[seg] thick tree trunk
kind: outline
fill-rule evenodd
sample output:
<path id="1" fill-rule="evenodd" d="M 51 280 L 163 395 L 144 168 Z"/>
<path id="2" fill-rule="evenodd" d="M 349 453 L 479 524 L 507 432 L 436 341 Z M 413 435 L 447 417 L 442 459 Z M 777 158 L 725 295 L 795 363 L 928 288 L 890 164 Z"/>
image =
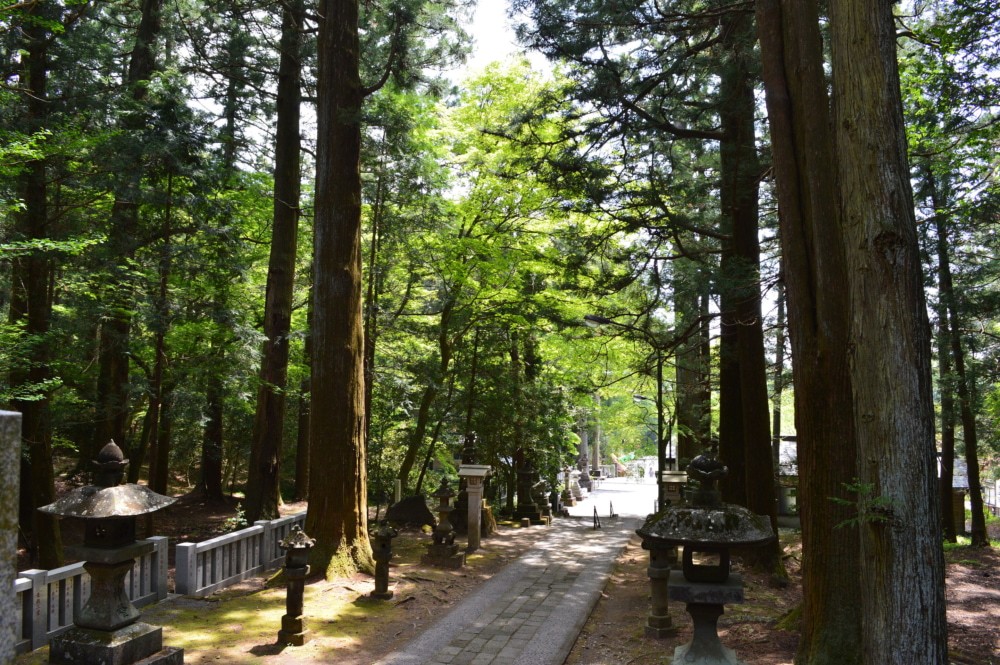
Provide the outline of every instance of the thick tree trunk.
<path id="1" fill-rule="evenodd" d="M 801 639 L 796 662 L 802 665 L 850 665 L 862 662 L 858 541 L 855 529 L 835 527 L 853 515 L 846 507 L 830 501 L 830 496 L 843 496 L 843 485 L 856 477 L 856 454 L 851 383 L 847 365 L 849 315 L 843 242 L 838 225 L 837 187 L 830 171 L 833 154 L 817 7 L 814 0 L 758 0 L 756 7 L 779 212 L 782 251 L 791 345 L 800 482 L 799 503 L 803 542 L 803 597 Z"/>
<path id="2" fill-rule="evenodd" d="M 159 273 L 159 283 L 153 306 L 156 316 L 152 328 L 154 335 L 154 359 L 153 368 L 149 379 L 148 396 L 149 403 L 140 438 L 136 445 L 131 446 L 128 474 L 129 482 L 137 483 L 147 452 L 150 448 L 157 450 L 157 434 L 161 409 L 164 398 L 164 386 L 167 362 L 167 349 L 166 338 L 170 322 L 169 285 L 172 267 L 172 206 L 173 178 L 168 176 L 168 202 L 162 229 L 163 240 L 160 252 Z"/>
<path id="3" fill-rule="evenodd" d="M 969 491 L 971 514 L 970 534 L 971 545 L 975 547 L 989 547 L 990 543 L 986 528 L 983 497 L 978 458 L 978 434 L 975 415 L 973 409 L 972 381 L 965 368 L 965 353 L 957 323 L 957 314 L 952 303 L 949 319 L 951 328 L 950 333 L 962 427 Z"/>
<path id="4" fill-rule="evenodd" d="M 277 518 L 280 499 L 280 466 L 286 407 L 286 388 L 298 234 L 300 183 L 300 118 L 301 32 L 304 20 L 304 4 L 298 0 L 288 0 L 283 6 L 278 85 L 275 145 L 273 224 L 266 289 L 264 320 L 264 343 L 248 473 L 246 513 L 249 522 Z"/>
<path id="5" fill-rule="evenodd" d="M 932 190 L 931 196 L 935 209 L 935 223 L 937 235 L 938 275 L 938 304 L 937 308 L 938 322 L 937 339 L 941 421 L 941 440 L 939 486 L 943 538 L 950 542 L 957 542 L 958 527 L 952 506 L 954 473 L 956 412 L 954 399 L 956 379 L 953 374 L 948 302 L 954 295 L 948 258 L 947 224 L 940 216 L 944 214 L 939 203 L 935 179 L 930 168 L 924 168 L 925 178 Z"/>
<path id="6" fill-rule="evenodd" d="M 947 662 L 943 556 L 938 511 L 929 333 L 908 168 L 896 56 L 895 26 L 891 3 L 862 0 L 830 0 L 835 165 L 841 191 L 844 243 L 851 308 L 851 343 L 849 357 L 858 440 L 858 506 L 860 525 L 862 637 L 866 660 L 880 665 L 942 664 Z"/>
<path id="7" fill-rule="evenodd" d="M 217 372 L 210 376 L 206 387 L 205 408 L 205 423 L 203 434 L 201 452 L 201 474 L 198 487 L 207 499 L 220 501 L 224 498 L 223 481 L 224 415 L 224 387 Z M 252 524 L 254 520 L 247 520 Z"/>
<path id="8" fill-rule="evenodd" d="M 721 119 L 723 138 L 720 148 L 722 183 L 720 195 L 723 216 L 730 220 L 732 256 L 722 278 L 728 282 L 729 306 L 733 309 L 730 321 L 736 334 L 735 360 L 738 373 L 739 411 L 741 438 L 734 453 L 741 458 L 743 504 L 755 513 L 768 516 L 776 530 L 777 517 L 770 449 L 770 429 L 760 285 L 759 206 L 759 184 L 761 172 L 755 141 L 755 106 L 753 73 L 757 68 L 754 52 L 753 16 L 749 13 L 731 12 L 722 20 L 723 44 L 725 51 L 721 81 Z M 752 554 L 755 565 L 785 578 L 779 543 L 775 540 L 772 544 L 758 549 Z"/>
<path id="9" fill-rule="evenodd" d="M 111 264 L 111 282 L 104 298 L 105 314 L 101 328 L 98 355 L 99 373 L 95 403 L 95 424 L 93 438 L 81 452 L 81 462 L 93 458 L 109 440 L 114 440 L 125 448 L 129 410 L 129 364 L 131 313 L 134 308 L 135 286 L 130 275 L 130 260 L 134 257 L 138 243 L 140 186 L 142 166 L 138 164 L 123 173 L 117 187 L 111 213 L 111 230 L 109 236 L 109 260 Z M 155 44 L 160 32 L 162 0 L 142 0 L 141 15 L 127 75 L 127 83 L 133 100 L 140 102 L 145 99 L 147 84 L 156 69 Z M 122 125 L 126 131 L 143 127 L 146 121 L 142 112 L 128 113 Z"/>
<path id="10" fill-rule="evenodd" d="M 365 461 L 364 362 L 362 319 L 361 210 L 361 187 L 360 170 L 362 89 L 359 74 L 358 0 L 322 0 L 319 9 L 317 116 L 318 120 L 315 211 L 314 257 L 312 399 L 323 407 L 311 412 L 310 445 L 312 459 L 336 460 L 325 474 L 310 474 L 310 499 L 305 531 L 318 539 L 309 559 L 314 571 L 329 578 L 358 567 L 372 573 L 374 567 L 367 529 L 367 482 Z"/>
<path id="11" fill-rule="evenodd" d="M 42 568 L 56 568 L 64 563 L 58 519 L 36 510 L 55 500 L 49 389 L 51 348 L 48 337 L 51 319 L 53 266 L 45 252 L 38 250 L 14 261 L 9 316 L 11 323 L 23 323 L 23 367 L 12 372 L 9 385 L 24 388 L 32 385 L 31 391 L 41 393 L 38 399 L 14 401 L 14 407 L 22 413 L 21 447 L 27 452 L 23 462 L 26 466 L 19 498 L 22 530 L 31 534 L 38 563 Z M 28 131 L 34 132 L 45 128 L 49 102 L 47 98 L 48 76 L 47 30 L 41 25 L 33 23 L 24 29 L 26 59 L 27 121 Z M 16 216 L 16 234 L 20 240 L 40 240 L 49 238 L 47 170 L 46 159 L 29 161 L 19 180 L 24 207 Z"/>
<path id="12" fill-rule="evenodd" d="M 965 349 L 962 343 L 958 310 L 959 295 L 954 289 L 950 264 L 950 245 L 948 237 L 948 225 L 941 207 L 936 205 L 938 212 L 935 217 L 939 268 L 939 293 L 945 316 L 943 320 L 948 340 L 948 348 L 938 361 L 944 367 L 948 358 L 954 362 L 955 377 L 948 389 L 954 388 L 957 393 L 959 410 L 961 420 L 971 508 L 971 524 L 970 531 L 971 545 L 979 547 L 988 547 L 990 543 L 986 529 L 983 499 L 978 460 L 978 432 L 973 406 L 973 381 L 966 370 L 965 359 Z M 953 471 L 949 469 L 947 495 L 948 504 L 946 513 L 952 516 L 953 540 L 955 527 L 953 513 L 950 506 Z M 952 459 L 948 460 L 952 465 L 954 454 L 954 430 L 950 443 Z M 944 396 L 946 387 L 942 387 L 942 411 L 944 408 Z M 945 460 L 942 453 L 942 469 Z M 941 491 L 945 491 L 942 480 Z M 943 500 L 941 506 L 946 508 Z"/>
<path id="13" fill-rule="evenodd" d="M 693 334 L 678 345 L 675 356 L 676 368 L 676 396 L 677 440 L 676 457 L 680 468 L 685 468 L 688 462 L 703 451 L 710 437 L 708 426 L 711 404 L 706 398 L 704 387 L 707 381 L 707 359 L 703 357 L 701 334 Z M 674 282 L 674 308 L 677 315 L 677 329 L 685 329 L 701 315 L 700 296 L 703 287 L 699 269 L 682 258 L 675 267 L 676 275 Z"/>
<path id="14" fill-rule="evenodd" d="M 308 379 L 303 379 L 300 385 L 300 394 L 299 399 L 295 474 L 294 495 L 294 501 L 304 501 L 308 499 L 308 488 L 310 469 L 309 444 L 310 400 Z"/>
<path id="15" fill-rule="evenodd" d="M 719 349 L 719 400 L 718 457 L 729 468 L 729 474 L 719 483 L 723 499 L 727 502 L 746 506 L 746 477 L 742 401 L 738 347 L 738 333 L 732 295 L 727 287 L 720 296 L 721 322 Z M 724 251 L 720 272 L 724 274 L 732 269 L 733 261 L 732 249 L 727 247 Z"/>
<path id="16" fill-rule="evenodd" d="M 295 483 L 294 493 L 296 501 L 303 501 L 308 499 L 308 493 L 310 469 L 310 413 L 311 397 L 310 390 L 311 382 L 308 376 L 301 380 L 298 407 Z M 304 363 L 307 367 L 311 365 L 312 349 L 311 334 L 307 334 L 304 344 Z M 311 312 L 308 318 L 311 323 Z"/>

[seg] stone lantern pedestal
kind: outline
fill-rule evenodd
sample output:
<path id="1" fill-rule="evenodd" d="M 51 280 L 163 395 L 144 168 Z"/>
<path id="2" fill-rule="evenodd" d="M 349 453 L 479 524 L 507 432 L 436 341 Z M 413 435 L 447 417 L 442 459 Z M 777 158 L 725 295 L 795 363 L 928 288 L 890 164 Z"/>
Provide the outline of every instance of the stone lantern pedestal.
<path id="1" fill-rule="evenodd" d="M 458 468 L 459 476 L 464 479 L 467 496 L 467 514 L 468 538 L 467 551 L 472 552 L 478 549 L 481 543 L 481 530 L 482 522 L 484 481 L 492 468 L 487 465 L 463 464 Z"/>
<path id="2" fill-rule="evenodd" d="M 455 496 L 455 492 L 448 486 L 447 478 L 442 478 L 441 484 L 436 492 L 432 495 L 440 501 L 437 510 L 439 514 L 439 520 L 432 535 L 432 543 L 427 546 L 428 552 L 422 557 L 421 561 L 426 564 L 446 568 L 462 568 L 465 563 L 465 553 L 459 551 L 459 545 L 455 543 L 455 533 L 449 520 L 449 515 L 453 509 L 450 504 L 450 499 Z"/>
<path id="3" fill-rule="evenodd" d="M 743 661 L 738 660 L 734 651 L 720 643 L 717 631 L 717 621 L 724 612 L 724 603 L 741 603 L 744 599 L 742 577 L 731 573 L 725 581 L 716 583 L 692 582 L 686 579 L 681 571 L 672 571 L 669 580 L 669 595 L 672 600 L 686 603 L 686 608 L 693 621 L 693 636 L 690 642 L 675 649 L 673 662 L 697 665 L 746 665 Z"/>
<path id="4" fill-rule="evenodd" d="M 533 485 L 532 492 L 534 500 L 539 512 L 539 523 L 543 525 L 551 525 L 552 519 L 552 512 L 550 503 L 548 499 L 548 484 L 546 480 L 541 480 Z"/>

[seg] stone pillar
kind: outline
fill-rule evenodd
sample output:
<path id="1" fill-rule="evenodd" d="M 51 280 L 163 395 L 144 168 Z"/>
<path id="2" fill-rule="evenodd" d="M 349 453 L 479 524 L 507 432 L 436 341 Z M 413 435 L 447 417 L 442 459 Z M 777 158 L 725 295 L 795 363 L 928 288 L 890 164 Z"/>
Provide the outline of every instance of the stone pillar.
<path id="1" fill-rule="evenodd" d="M 467 499 L 466 516 L 468 539 L 467 552 L 476 551 L 481 545 L 484 480 L 490 471 L 490 466 L 463 463 L 459 469 L 460 478 L 464 481 Z"/>
<path id="2" fill-rule="evenodd" d="M 21 413 L 0 411 L 0 589 L 5 590 L 0 595 L 0 663 L 14 662 L 16 637 L 16 617 L 14 583 L 16 577 L 18 509 L 20 454 Z"/>
<path id="3" fill-rule="evenodd" d="M 651 601 L 650 610 L 645 629 L 645 635 L 649 637 L 662 638 L 676 635 L 678 627 L 674 625 L 668 610 L 669 579 L 671 571 L 677 564 L 677 556 L 676 547 L 649 549 L 649 566 L 647 570 L 651 588 Z"/>
<path id="4" fill-rule="evenodd" d="M 535 471 L 526 451 L 520 451 L 521 457 L 521 463 L 516 465 L 517 486 L 516 491 L 517 504 L 514 513 L 515 520 L 522 520 L 527 517 L 531 524 L 541 524 L 540 512 L 534 502 L 532 491 L 534 481 Z"/>
<path id="5" fill-rule="evenodd" d="M 315 546 L 315 539 L 311 538 L 296 524 L 285 538 L 278 545 L 285 552 L 284 575 L 287 583 L 286 594 L 286 614 L 281 617 L 281 628 L 278 633 L 278 644 L 297 646 L 302 646 L 311 640 L 311 631 L 307 628 L 304 616 L 304 596 L 305 580 L 311 570 L 308 563 L 310 549 Z"/>
<path id="6" fill-rule="evenodd" d="M 391 541 L 398 535 L 398 531 L 386 522 L 384 520 L 376 531 L 374 540 L 373 555 L 376 563 L 375 570 L 374 589 L 370 595 L 371 599 L 386 600 L 393 598 L 394 592 L 388 589 L 389 577 L 389 563 L 392 557 Z"/>
<path id="7" fill-rule="evenodd" d="M 474 508 L 470 502 L 467 490 L 467 477 L 461 473 L 461 468 L 476 465 L 476 448 L 478 439 L 475 432 L 471 432 L 466 436 L 461 453 L 461 461 L 459 473 L 459 490 L 456 499 L 453 512 L 449 518 L 456 533 L 465 535 L 468 531 L 470 522 L 469 516 Z"/>
<path id="8" fill-rule="evenodd" d="M 310 631 L 306 626 L 304 615 L 304 592 L 305 580 L 309 571 L 309 566 L 301 567 L 285 567 L 285 576 L 287 581 L 286 600 L 286 614 L 281 617 L 281 628 L 278 634 L 278 643 L 296 646 L 302 646 L 311 640 Z"/>
<path id="9" fill-rule="evenodd" d="M 579 457 L 577 463 L 577 469 L 579 472 L 577 483 L 583 488 L 589 490 L 590 488 L 591 478 L 589 474 L 589 430 L 585 427 L 580 430 L 581 443 L 579 449 Z"/>

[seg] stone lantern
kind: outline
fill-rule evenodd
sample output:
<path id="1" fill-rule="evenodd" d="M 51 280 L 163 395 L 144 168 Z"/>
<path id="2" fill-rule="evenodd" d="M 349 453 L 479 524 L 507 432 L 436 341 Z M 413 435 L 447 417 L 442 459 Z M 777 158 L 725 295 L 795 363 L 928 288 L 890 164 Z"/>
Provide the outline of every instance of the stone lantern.
<path id="1" fill-rule="evenodd" d="M 291 527 L 289 534 L 278 545 L 285 555 L 284 573 L 287 581 L 286 598 L 286 613 L 282 618 L 277 643 L 301 646 L 310 641 L 310 632 L 306 627 L 304 617 L 304 592 L 305 580 L 310 570 L 308 563 L 310 551 L 315 544 L 315 539 L 311 538 L 297 524 Z"/>
<path id="2" fill-rule="evenodd" d="M 391 526 L 387 521 L 382 521 L 375 533 L 374 538 L 373 557 L 376 563 L 375 568 L 375 588 L 369 595 L 372 599 L 385 600 L 393 597 L 393 591 L 388 589 L 389 571 L 389 563 L 393 555 L 391 545 L 392 539 L 398 536 L 398 531 Z"/>
<path id="3" fill-rule="evenodd" d="M 153 543 L 136 541 L 136 518 L 174 503 L 175 499 L 161 495 L 144 486 L 122 483 L 128 462 L 119 447 L 112 440 L 101 450 L 93 463 L 95 484 L 75 489 L 59 500 L 38 510 L 57 516 L 84 520 L 84 542 L 82 547 L 73 548 L 73 553 L 85 561 L 84 566 L 91 579 L 91 595 L 75 618 L 75 627 L 52 640 L 50 646 L 50 662 L 58 664 L 103 663 L 126 665 L 142 661 L 143 665 L 175 665 L 183 663 L 183 650 L 162 646 L 162 629 L 139 621 L 140 613 L 132 604 L 125 591 L 124 578 L 133 568 L 135 559 L 153 550 Z"/>
<path id="4" fill-rule="evenodd" d="M 436 509 L 439 515 L 439 520 L 432 534 L 432 542 L 428 547 L 428 552 L 422 558 L 422 562 L 426 564 L 450 568 L 462 568 L 465 563 L 465 552 L 459 552 L 459 545 L 455 543 L 455 532 L 449 520 L 449 515 L 453 510 L 450 501 L 456 494 L 449 486 L 447 478 L 443 477 L 438 488 L 432 496 L 438 499 L 439 504 Z"/>
<path id="5" fill-rule="evenodd" d="M 569 507 L 572 507 L 576 505 L 576 498 L 571 489 L 571 469 L 568 465 L 563 471 L 564 488 L 561 496 L 562 504 Z"/>
<path id="6" fill-rule="evenodd" d="M 671 506 L 652 516 L 637 532 L 643 538 L 643 547 L 652 551 L 683 545 L 682 571 L 670 571 L 668 578 L 668 599 L 685 602 L 694 623 L 694 634 L 692 641 L 675 649 L 673 661 L 695 665 L 740 665 L 733 651 L 722 645 L 717 635 L 717 622 L 725 603 L 743 602 L 743 584 L 740 576 L 730 574 L 730 548 L 762 545 L 776 538 L 769 520 L 740 506 L 723 503 L 714 483 L 729 472 L 720 461 L 700 455 L 688 466 L 688 475 L 700 483 L 700 487 L 691 493 L 686 505 Z M 716 561 L 709 564 L 695 564 L 694 554 L 706 555 Z"/>

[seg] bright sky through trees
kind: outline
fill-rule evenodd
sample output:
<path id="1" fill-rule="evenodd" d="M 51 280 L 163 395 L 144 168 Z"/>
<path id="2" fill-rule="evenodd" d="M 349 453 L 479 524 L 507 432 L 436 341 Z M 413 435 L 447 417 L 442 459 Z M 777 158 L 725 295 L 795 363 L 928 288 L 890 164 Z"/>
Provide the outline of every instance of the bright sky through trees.
<path id="1" fill-rule="evenodd" d="M 524 49 L 517 44 L 512 21 L 507 15 L 509 4 L 508 0 L 478 0 L 469 32 L 474 37 L 475 43 L 466 65 L 460 74 L 471 75 L 481 72 L 483 68 L 491 62 L 504 60 L 510 56 L 524 52 Z M 547 66 L 545 58 L 535 51 L 527 54 L 533 68 L 544 71 Z"/>

